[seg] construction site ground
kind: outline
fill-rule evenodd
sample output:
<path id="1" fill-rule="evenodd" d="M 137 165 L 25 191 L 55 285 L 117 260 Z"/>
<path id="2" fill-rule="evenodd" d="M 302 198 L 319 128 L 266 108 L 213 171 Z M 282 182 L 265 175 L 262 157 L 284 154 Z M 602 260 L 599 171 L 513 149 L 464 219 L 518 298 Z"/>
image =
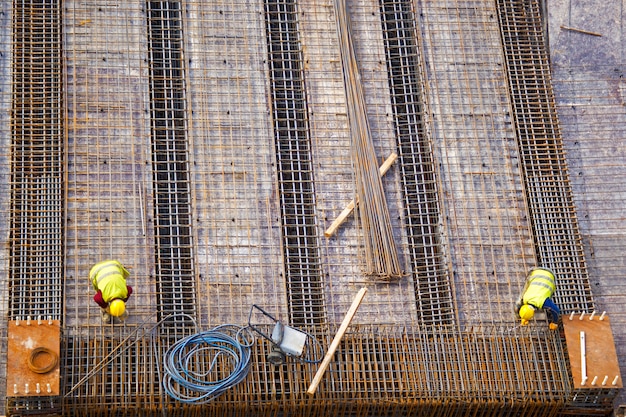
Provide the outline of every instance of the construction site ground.
<path id="1" fill-rule="evenodd" d="M 626 283 L 623 279 L 626 265 L 622 250 L 626 243 L 626 153 L 626 114 L 624 100 L 625 42 L 623 1 L 585 1 L 548 1 L 549 41 L 554 90 L 573 191 L 592 289 L 598 310 L 605 310 L 611 315 L 613 332 L 622 374 L 626 371 Z M 626 403 L 623 391 L 616 401 L 616 408 Z M 592 32 L 587 34 L 569 28 Z"/>
<path id="2" fill-rule="evenodd" d="M 0 335 L 0 406 L 17 415 L 32 410 L 63 410 L 70 415 L 228 415 L 370 415 L 551 415 L 623 412 L 624 390 L 580 387 L 572 380 L 564 340 L 539 320 L 521 329 L 513 310 L 529 269 L 541 263 L 557 272 L 556 300 L 565 314 L 608 314 L 621 375 L 626 375 L 626 133 L 623 1 L 532 1 L 347 1 L 350 27 L 373 145 L 380 165 L 392 153 L 399 157 L 381 180 L 403 276 L 393 279 L 368 275 L 361 218 L 351 215 L 330 238 L 323 233 L 355 196 L 355 153 L 340 41 L 333 0 L 276 0 L 156 1 L 70 0 L 50 2 L 0 0 L 0 150 L 0 280 Z M 278 370 L 267 362 L 268 340 L 258 339 L 248 379 L 204 408 L 188 408 L 162 392 L 162 354 L 177 338 L 225 324 L 247 325 L 251 305 L 258 305 L 282 321 L 311 332 L 327 347 L 358 290 L 369 289 L 316 397 L 304 394 L 317 366 L 293 361 Z M 28 318 L 60 323 L 60 394 L 46 400 L 6 383 L 9 327 Z M 117 259 L 130 269 L 133 294 L 127 304 L 131 316 L 122 324 L 104 325 L 87 276 L 92 265 L 104 259 Z M 49 43 L 27 42 L 38 35 Z"/>

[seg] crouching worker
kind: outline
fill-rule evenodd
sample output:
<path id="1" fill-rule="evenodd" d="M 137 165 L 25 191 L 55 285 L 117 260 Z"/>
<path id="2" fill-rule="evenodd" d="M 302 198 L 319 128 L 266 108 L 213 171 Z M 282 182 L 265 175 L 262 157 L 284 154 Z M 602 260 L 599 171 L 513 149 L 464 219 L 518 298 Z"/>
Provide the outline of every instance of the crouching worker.
<path id="1" fill-rule="evenodd" d="M 527 325 L 534 316 L 536 310 L 541 309 L 545 312 L 551 330 L 555 330 L 558 326 L 560 311 L 557 305 L 553 302 L 551 298 L 555 290 L 555 275 L 549 268 L 533 268 L 529 273 L 522 294 L 516 303 L 516 311 L 521 321 L 521 325 Z"/>
<path id="2" fill-rule="evenodd" d="M 125 283 L 130 273 L 126 269 L 120 262 L 113 260 L 108 260 L 95 264 L 90 271 L 89 278 L 96 293 L 93 298 L 96 303 L 102 308 L 102 319 L 103 323 L 110 323 L 111 316 L 116 317 L 123 321 L 129 316 L 125 304 L 132 293 L 132 288 Z"/>

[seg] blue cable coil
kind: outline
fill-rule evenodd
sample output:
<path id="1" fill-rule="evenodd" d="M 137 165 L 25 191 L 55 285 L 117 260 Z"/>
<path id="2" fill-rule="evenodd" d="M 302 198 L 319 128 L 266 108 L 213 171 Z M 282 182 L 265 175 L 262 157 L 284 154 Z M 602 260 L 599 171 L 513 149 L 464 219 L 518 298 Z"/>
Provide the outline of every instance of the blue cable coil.
<path id="1" fill-rule="evenodd" d="M 250 366 L 251 350 L 254 340 L 247 327 L 242 327 L 234 325 L 222 325 L 207 331 L 194 334 L 179 340 L 167 350 L 164 356 L 164 374 L 163 387 L 170 397 L 181 402 L 192 404 L 204 404 L 216 398 L 229 389 L 243 381 L 248 374 Z"/>

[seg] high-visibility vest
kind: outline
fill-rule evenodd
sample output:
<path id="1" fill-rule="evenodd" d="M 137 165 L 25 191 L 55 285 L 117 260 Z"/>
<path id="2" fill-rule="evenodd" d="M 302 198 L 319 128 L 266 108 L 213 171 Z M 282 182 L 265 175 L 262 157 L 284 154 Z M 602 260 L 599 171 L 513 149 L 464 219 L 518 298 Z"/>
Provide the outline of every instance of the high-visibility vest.
<path id="1" fill-rule="evenodd" d="M 103 300 L 108 303 L 114 299 L 120 299 L 125 300 L 128 296 L 128 292 L 126 283 L 126 279 L 130 273 L 124 268 L 122 264 L 114 260 L 108 260 L 97 263 L 91 268 L 89 277 L 94 289 L 101 291 Z"/>
<path id="2" fill-rule="evenodd" d="M 531 271 L 529 275 L 527 288 L 523 295 L 523 303 L 532 305 L 538 308 L 542 308 L 546 299 L 552 296 L 556 288 L 555 283 L 555 275 L 550 271 L 545 269 L 539 268 Z"/>

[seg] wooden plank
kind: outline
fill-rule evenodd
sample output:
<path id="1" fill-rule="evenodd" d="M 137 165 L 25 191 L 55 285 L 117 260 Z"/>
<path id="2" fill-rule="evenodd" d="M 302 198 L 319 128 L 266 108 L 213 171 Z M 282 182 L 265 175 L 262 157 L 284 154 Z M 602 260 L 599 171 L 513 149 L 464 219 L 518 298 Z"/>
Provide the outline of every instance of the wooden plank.
<path id="1" fill-rule="evenodd" d="M 358 199 L 353 199 L 327 229 L 324 234 L 327 238 L 331 237 L 335 234 L 337 230 L 354 210 L 358 202 Z M 379 169 L 379 173 L 381 177 L 386 173 L 393 164 L 397 158 L 397 153 L 392 153 L 382 164 Z"/>
<path id="2" fill-rule="evenodd" d="M 307 394 L 314 395 L 324 374 L 326 371 L 341 341 L 356 312 L 360 305 L 363 298 L 367 292 L 367 287 L 363 287 L 356 295 L 351 306 L 343 320 L 341 325 L 329 347 L 323 360 L 307 391 Z"/>

